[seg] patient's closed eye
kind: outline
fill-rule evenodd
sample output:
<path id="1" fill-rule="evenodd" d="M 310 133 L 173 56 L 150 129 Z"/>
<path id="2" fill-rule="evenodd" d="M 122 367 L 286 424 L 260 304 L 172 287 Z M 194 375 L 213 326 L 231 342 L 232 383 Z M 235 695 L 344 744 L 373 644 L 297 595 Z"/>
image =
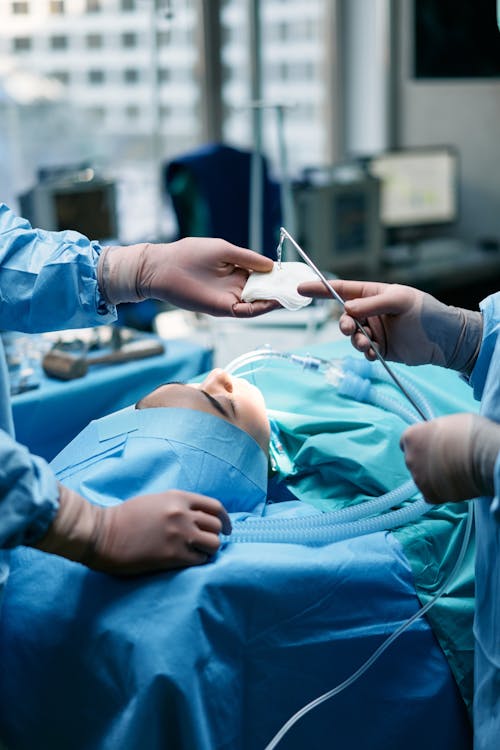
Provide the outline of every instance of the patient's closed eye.
<path id="1" fill-rule="evenodd" d="M 226 409 L 219 400 L 205 390 L 201 389 L 200 391 L 209 401 L 214 407 L 218 411 L 227 418 L 231 416 Z M 230 404 L 233 416 L 236 416 L 236 412 L 234 402 L 232 399 L 227 399 Z"/>

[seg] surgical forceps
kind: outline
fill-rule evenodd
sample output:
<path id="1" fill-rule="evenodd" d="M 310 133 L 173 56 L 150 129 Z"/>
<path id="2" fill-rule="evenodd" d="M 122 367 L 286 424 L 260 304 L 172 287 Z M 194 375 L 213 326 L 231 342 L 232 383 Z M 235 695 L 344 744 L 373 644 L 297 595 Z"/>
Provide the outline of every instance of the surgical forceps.
<path id="1" fill-rule="evenodd" d="M 317 275 L 331 296 L 345 308 L 345 300 L 336 291 L 323 274 L 285 228 L 281 226 L 280 231 L 280 238 L 278 248 L 278 258 L 281 258 L 281 249 L 285 239 L 289 240 L 299 254 Z M 385 359 L 363 325 L 358 320 L 354 318 L 355 323 L 357 328 L 368 340 L 375 353 L 376 357 L 380 362 L 396 385 L 404 395 L 423 420 L 427 422 L 427 417 L 403 385 L 395 373 L 390 367 Z"/>

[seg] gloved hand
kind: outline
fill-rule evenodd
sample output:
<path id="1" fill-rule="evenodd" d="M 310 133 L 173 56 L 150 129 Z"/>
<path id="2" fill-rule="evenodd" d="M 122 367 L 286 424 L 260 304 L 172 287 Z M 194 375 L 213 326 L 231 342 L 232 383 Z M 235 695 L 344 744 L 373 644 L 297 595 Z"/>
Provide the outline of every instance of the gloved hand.
<path id="1" fill-rule="evenodd" d="M 402 435 L 401 446 L 404 451 L 406 464 L 411 472 L 415 482 L 428 502 L 439 503 L 450 501 L 461 501 L 485 495 L 494 496 L 494 469 L 496 460 L 500 451 L 500 424 L 474 414 L 454 414 L 411 426 Z"/>
<path id="2" fill-rule="evenodd" d="M 185 238 L 168 244 L 140 244 L 127 247 L 111 246 L 103 248 L 98 267 L 98 283 L 101 291 L 109 303 L 135 302 L 148 298 L 162 300 L 187 310 L 208 313 L 215 316 L 231 316 L 245 318 L 260 315 L 278 307 L 280 303 L 265 300 L 249 303 L 241 302 L 241 295 L 250 271 L 269 272 L 273 267 L 273 260 L 220 239 L 200 238 Z"/>
<path id="3" fill-rule="evenodd" d="M 482 335 L 482 313 L 445 305 L 428 294 L 408 286 L 370 282 L 332 280 L 332 285 L 346 302 L 345 311 L 339 322 L 342 333 L 351 337 L 352 344 L 370 360 L 375 360 L 375 353 L 366 337 L 356 327 L 355 318 L 363 325 L 386 359 L 411 365 L 435 364 L 469 374 L 472 370 L 480 348 Z M 318 282 L 299 284 L 298 293 L 309 296 L 324 297 L 328 296 L 324 286 Z"/>
<path id="4" fill-rule="evenodd" d="M 219 532 L 231 533 L 230 519 L 222 505 L 218 500 L 194 493 L 172 490 L 163 493 L 140 496 L 111 507 L 93 505 L 71 490 L 60 484 L 60 508 L 46 535 L 35 546 L 41 550 L 66 557 L 100 571 L 117 574 L 132 574 L 204 564 L 220 547 Z"/>

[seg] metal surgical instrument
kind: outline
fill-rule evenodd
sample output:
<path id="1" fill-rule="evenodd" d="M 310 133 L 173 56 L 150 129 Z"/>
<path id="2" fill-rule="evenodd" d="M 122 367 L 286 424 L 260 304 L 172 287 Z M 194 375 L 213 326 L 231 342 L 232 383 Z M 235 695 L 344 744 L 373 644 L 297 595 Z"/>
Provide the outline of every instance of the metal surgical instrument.
<path id="1" fill-rule="evenodd" d="M 323 274 L 285 228 L 281 226 L 280 231 L 280 237 L 278 249 L 278 258 L 281 259 L 281 249 L 285 239 L 289 240 L 302 258 L 311 268 L 316 274 L 332 297 L 340 303 L 345 311 L 345 301 L 329 282 Z M 423 420 L 427 422 L 427 417 L 408 392 L 395 373 L 390 367 L 380 352 L 378 347 L 372 339 L 363 325 L 354 317 L 354 321 L 357 328 L 368 340 L 377 358 L 390 376 L 396 385 L 408 400 Z"/>

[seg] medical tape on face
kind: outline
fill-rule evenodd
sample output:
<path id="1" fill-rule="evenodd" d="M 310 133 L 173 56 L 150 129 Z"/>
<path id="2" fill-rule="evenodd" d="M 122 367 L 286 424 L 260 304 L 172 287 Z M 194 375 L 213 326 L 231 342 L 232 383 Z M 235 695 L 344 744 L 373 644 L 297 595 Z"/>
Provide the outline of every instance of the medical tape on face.
<path id="1" fill-rule="evenodd" d="M 103 442 L 118 436 L 132 432 L 138 429 L 136 418 L 136 411 L 134 406 L 129 406 L 110 415 L 101 418 L 96 422 L 99 442 Z"/>

